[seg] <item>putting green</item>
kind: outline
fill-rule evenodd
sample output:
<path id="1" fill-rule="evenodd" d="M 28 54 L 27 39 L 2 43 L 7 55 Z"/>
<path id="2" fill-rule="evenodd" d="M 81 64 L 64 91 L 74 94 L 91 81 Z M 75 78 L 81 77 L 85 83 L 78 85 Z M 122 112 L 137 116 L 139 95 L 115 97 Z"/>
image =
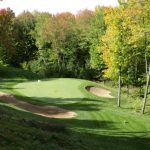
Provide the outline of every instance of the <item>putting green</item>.
<path id="1" fill-rule="evenodd" d="M 25 82 L 17 84 L 14 88 L 15 88 L 17 92 L 18 92 L 22 95 L 34 98 L 34 99 L 38 99 L 43 100 L 48 102 L 52 102 L 54 99 L 56 104 L 56 102 L 61 103 L 63 100 L 63 104 L 65 101 L 66 103 L 71 102 L 72 102 L 77 99 L 84 98 L 84 94 L 79 90 L 79 86 L 84 82 L 84 80 L 70 79 L 60 79 L 55 78 L 57 79 L 41 80 L 39 81 L 41 82 L 36 81 L 30 82 Z M 62 101 L 60 101 L 61 99 Z"/>

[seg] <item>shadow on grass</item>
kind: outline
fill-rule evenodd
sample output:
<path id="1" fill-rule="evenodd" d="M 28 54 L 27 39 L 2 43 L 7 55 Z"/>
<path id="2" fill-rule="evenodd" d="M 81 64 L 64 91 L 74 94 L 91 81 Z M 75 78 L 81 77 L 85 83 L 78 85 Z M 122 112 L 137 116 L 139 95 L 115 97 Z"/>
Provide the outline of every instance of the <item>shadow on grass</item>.
<path id="1" fill-rule="evenodd" d="M 143 136 L 145 134 L 150 135 L 150 132 L 141 132 L 140 134 L 135 132 L 134 133 L 130 133 L 119 132 L 119 130 L 114 127 L 114 123 L 110 121 L 81 120 L 75 119 L 50 119 L 36 115 L 25 112 L 19 111 L 6 106 L 0 106 L 0 145 L 1 149 L 22 149 L 26 150 L 30 149 L 45 150 L 52 150 L 50 149 L 59 150 L 141 150 L 141 149 L 145 150 L 149 150 L 150 146 L 150 137 Z M 98 129 L 103 132 L 97 132 L 91 131 L 89 134 L 88 129 Z M 113 135 L 110 130 L 117 130 Z M 104 134 L 103 130 L 107 131 Z M 71 124 L 71 129 L 69 125 L 69 124 Z M 80 129 L 83 128 L 83 130 Z"/>
<path id="2" fill-rule="evenodd" d="M 86 98 L 65 98 L 67 99 L 61 98 L 55 98 L 39 97 L 41 98 L 37 97 L 28 97 L 19 95 L 15 94 L 17 95 L 14 95 L 17 99 L 28 102 L 29 103 L 36 105 L 44 106 L 47 105 L 51 106 L 52 105 L 67 109 L 73 111 L 77 110 L 86 111 L 100 111 L 100 106 L 105 102 L 98 100 Z"/>
<path id="3" fill-rule="evenodd" d="M 18 88 L 9 87 L 6 85 L 2 85 L 1 84 L 0 89 L 9 90 L 17 90 Z M 20 89 L 20 88 L 19 87 L 19 89 Z"/>

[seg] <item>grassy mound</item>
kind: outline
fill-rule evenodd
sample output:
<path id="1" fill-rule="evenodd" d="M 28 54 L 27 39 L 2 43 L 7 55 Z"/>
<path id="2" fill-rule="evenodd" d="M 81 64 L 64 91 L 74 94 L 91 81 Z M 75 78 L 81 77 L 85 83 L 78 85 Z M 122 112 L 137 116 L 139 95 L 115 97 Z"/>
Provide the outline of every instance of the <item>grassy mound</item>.
<path id="1" fill-rule="evenodd" d="M 74 102 L 74 99 L 79 99 L 84 98 L 84 95 L 79 89 L 80 86 L 84 80 L 68 79 L 67 79 L 53 78 L 55 79 L 40 80 L 40 82 L 36 81 L 20 83 L 15 86 L 16 92 L 18 92 L 22 95 L 36 99 L 38 99 L 42 101 L 51 103 L 52 101 L 55 103 L 67 103 Z"/>

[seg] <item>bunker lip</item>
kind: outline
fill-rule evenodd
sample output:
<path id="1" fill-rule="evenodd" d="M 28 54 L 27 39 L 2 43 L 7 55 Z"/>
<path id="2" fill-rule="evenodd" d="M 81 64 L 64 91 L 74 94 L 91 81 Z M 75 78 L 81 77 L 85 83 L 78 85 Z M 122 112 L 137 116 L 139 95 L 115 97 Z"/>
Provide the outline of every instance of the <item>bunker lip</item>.
<path id="1" fill-rule="evenodd" d="M 6 93 L 0 92 L 0 100 L 1 100 L 8 103 L 12 104 L 19 108 L 23 109 L 29 112 L 39 115 L 51 118 L 72 118 L 76 116 L 77 114 L 74 112 L 66 110 L 67 109 L 60 108 L 56 106 L 43 106 L 35 105 L 28 103 L 24 101 L 22 101 L 16 98 L 12 95 Z"/>
<path id="2" fill-rule="evenodd" d="M 110 95 L 111 91 L 98 87 L 91 86 L 87 86 L 85 89 L 91 93 L 97 96 L 107 98 L 116 98 Z"/>

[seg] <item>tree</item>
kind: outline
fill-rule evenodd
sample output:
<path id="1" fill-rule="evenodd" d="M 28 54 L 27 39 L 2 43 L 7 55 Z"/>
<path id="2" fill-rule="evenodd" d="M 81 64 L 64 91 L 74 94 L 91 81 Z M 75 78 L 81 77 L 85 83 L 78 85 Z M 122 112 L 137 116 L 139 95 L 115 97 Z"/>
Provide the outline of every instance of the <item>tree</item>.
<path id="1" fill-rule="evenodd" d="M 150 3 L 146 0 L 142 0 L 144 1 L 139 1 L 136 3 L 141 11 L 141 15 L 140 17 L 142 18 L 142 22 L 141 26 L 143 27 L 144 36 L 143 40 L 144 46 L 143 45 L 145 56 L 145 62 L 146 78 L 146 85 L 144 95 L 143 103 L 141 112 L 143 113 L 141 114 L 144 114 L 147 100 L 148 90 L 149 86 L 150 74 L 150 35 L 149 37 L 150 33 L 150 29 L 149 31 L 150 25 L 150 14 L 149 16 L 150 8 Z"/>
<path id="2" fill-rule="evenodd" d="M 52 74 L 56 72 L 61 75 L 66 74 L 69 70 L 69 72 L 74 70 L 75 61 L 74 60 L 74 54 L 76 39 L 75 16 L 70 13 L 63 13 L 55 15 L 52 16 L 46 13 L 39 13 L 35 15 L 36 19 L 36 25 L 34 33 L 33 31 L 33 36 L 34 36 L 36 40 L 36 44 L 39 49 L 38 56 L 43 56 L 42 53 L 45 54 L 45 50 L 48 54 L 44 62 L 46 63 L 45 68 L 48 68 L 47 72 L 50 72 L 47 74 Z"/>
<path id="3" fill-rule="evenodd" d="M 91 28 L 90 35 L 92 43 L 90 49 L 90 64 L 91 68 L 95 70 L 95 75 L 93 72 L 93 78 L 99 79 L 103 80 L 103 74 L 102 72 L 105 66 L 102 56 L 102 38 L 105 33 L 106 29 L 105 23 L 104 20 L 104 9 L 106 8 L 100 7 L 96 7 L 96 10 L 95 8 L 94 14 L 92 18 L 92 26 Z"/>
<path id="4" fill-rule="evenodd" d="M 83 78 L 91 78 L 92 72 L 94 73 L 92 69 L 91 70 L 90 61 L 90 51 L 92 44 L 92 35 L 91 33 L 93 28 L 92 21 L 94 14 L 92 11 L 86 9 L 82 11 L 81 12 L 80 10 L 76 16 L 77 28 L 78 32 L 77 36 L 78 35 L 76 54 L 77 66 L 78 70 L 77 71 L 80 77 L 81 76 Z"/>
<path id="5" fill-rule="evenodd" d="M 35 58 L 36 53 L 37 49 L 36 45 L 35 44 L 35 40 L 32 35 L 31 33 L 32 33 L 35 27 L 35 20 L 33 15 L 29 12 L 24 12 L 15 18 L 15 22 L 14 27 L 16 35 L 15 42 L 16 40 L 16 54 L 14 60 L 15 60 L 14 63 L 15 66 L 19 66 L 21 64 L 19 63 L 27 62 Z"/>
<path id="6" fill-rule="evenodd" d="M 121 90 L 121 80 L 126 77 L 126 73 L 130 62 L 130 57 L 129 59 L 130 54 L 129 47 L 129 43 L 128 45 L 129 40 L 130 30 L 126 21 L 127 17 L 124 14 L 124 10 L 123 10 L 119 8 L 106 8 L 105 11 L 105 22 L 107 27 L 106 34 L 105 34 L 102 39 L 103 43 L 102 49 L 103 47 L 103 58 L 106 63 L 107 67 L 107 68 L 105 71 L 105 76 L 109 78 L 111 78 L 116 81 L 117 81 L 118 78 L 118 105 L 120 108 Z"/>
<path id="7" fill-rule="evenodd" d="M 15 53 L 15 44 L 14 37 L 15 39 L 14 35 L 13 26 L 13 21 L 15 16 L 13 12 L 13 11 L 8 8 L 6 9 L 1 9 L 0 12 L 0 59 L 5 63 L 11 63 L 13 59 L 13 57 Z"/>

